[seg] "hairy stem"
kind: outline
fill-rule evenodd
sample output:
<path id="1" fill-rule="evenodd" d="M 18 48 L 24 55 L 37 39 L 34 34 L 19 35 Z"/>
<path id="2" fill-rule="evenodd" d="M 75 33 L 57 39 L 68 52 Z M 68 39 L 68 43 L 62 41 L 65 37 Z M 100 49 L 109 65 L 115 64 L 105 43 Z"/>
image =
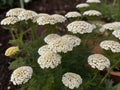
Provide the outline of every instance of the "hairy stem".
<path id="1" fill-rule="evenodd" d="M 20 0 L 20 7 L 23 8 L 24 8 L 24 0 Z"/>
<path id="2" fill-rule="evenodd" d="M 112 69 L 119 63 L 120 63 L 120 60 L 119 60 L 114 64 L 113 64 L 106 74 L 102 79 L 100 83 L 100 86 L 102 84 L 109 74 Z"/>
<path id="3" fill-rule="evenodd" d="M 114 0 L 113 2 L 113 6 L 116 4 L 117 0 Z"/>
<path id="4" fill-rule="evenodd" d="M 85 86 L 86 86 L 93 81 L 94 81 L 99 73 L 98 69 L 95 73 L 95 74 L 92 79 L 85 84 Z"/>
<path id="5" fill-rule="evenodd" d="M 14 40 L 15 40 L 15 36 L 12 30 L 10 30 L 11 35 L 13 39 Z"/>

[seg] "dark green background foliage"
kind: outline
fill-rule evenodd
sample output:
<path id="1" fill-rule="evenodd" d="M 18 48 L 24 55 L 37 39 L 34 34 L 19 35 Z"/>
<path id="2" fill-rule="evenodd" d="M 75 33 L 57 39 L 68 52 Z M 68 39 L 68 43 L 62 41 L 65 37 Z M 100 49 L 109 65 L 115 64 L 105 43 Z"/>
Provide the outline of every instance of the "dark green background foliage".
<path id="1" fill-rule="evenodd" d="M 116 21 L 120 21 L 120 17 L 119 19 L 120 15 L 120 0 L 113 0 L 111 3 L 110 0 L 101 0 L 102 2 L 102 3 L 94 5 L 93 5 L 92 9 L 99 10 L 102 14 L 103 19 L 107 21 L 107 22 Z M 114 1 L 115 1 L 115 2 L 114 3 Z"/>
<path id="2" fill-rule="evenodd" d="M 12 8 L 16 6 L 19 6 L 19 0 L 0 0 L 0 10 L 6 10 L 4 9 Z"/>

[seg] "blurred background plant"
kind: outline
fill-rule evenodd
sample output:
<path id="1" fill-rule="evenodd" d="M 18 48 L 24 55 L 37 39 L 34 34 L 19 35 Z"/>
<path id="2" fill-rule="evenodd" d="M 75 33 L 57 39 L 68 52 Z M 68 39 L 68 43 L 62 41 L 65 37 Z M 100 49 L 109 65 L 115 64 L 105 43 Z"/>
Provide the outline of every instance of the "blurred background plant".
<path id="1" fill-rule="evenodd" d="M 0 10 L 8 10 L 9 8 L 20 7 L 24 7 L 24 4 L 26 4 L 32 1 L 30 0 L 0 0 Z"/>
<path id="2" fill-rule="evenodd" d="M 92 7 L 89 8 L 93 9 L 98 10 L 102 13 L 103 13 L 102 17 L 103 15 L 103 20 L 106 20 L 107 22 L 116 21 L 120 21 L 120 17 L 119 19 L 120 13 L 120 1 L 118 0 L 111 0 L 113 1 L 105 0 L 101 0 L 102 2 L 102 3 L 95 5 L 96 4 L 91 4 Z"/>

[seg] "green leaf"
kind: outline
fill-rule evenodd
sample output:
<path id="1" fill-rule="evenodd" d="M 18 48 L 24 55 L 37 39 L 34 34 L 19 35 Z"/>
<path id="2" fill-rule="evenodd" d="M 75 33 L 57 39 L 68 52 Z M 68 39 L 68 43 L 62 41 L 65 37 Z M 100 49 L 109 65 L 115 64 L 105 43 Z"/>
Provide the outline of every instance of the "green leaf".
<path id="1" fill-rule="evenodd" d="M 21 66 L 24 66 L 25 64 L 23 59 L 22 58 L 18 58 L 18 59 L 10 63 L 9 69 L 12 70 L 17 68 Z"/>
<path id="2" fill-rule="evenodd" d="M 43 86 L 42 90 L 54 90 L 52 89 L 53 87 L 54 81 L 54 77 L 52 76 L 50 77 L 49 77 L 45 85 L 46 86 Z"/>
<path id="3" fill-rule="evenodd" d="M 120 90 L 120 83 L 116 85 L 111 89 L 114 90 Z"/>

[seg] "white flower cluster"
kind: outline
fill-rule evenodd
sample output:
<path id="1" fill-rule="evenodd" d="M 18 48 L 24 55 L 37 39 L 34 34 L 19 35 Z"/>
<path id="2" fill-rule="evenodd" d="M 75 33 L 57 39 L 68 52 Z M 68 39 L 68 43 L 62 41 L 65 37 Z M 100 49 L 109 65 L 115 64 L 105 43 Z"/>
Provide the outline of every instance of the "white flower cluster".
<path id="1" fill-rule="evenodd" d="M 104 24 L 100 30 L 101 32 L 105 32 L 105 30 L 120 30 L 120 22 L 114 22 L 110 23 Z"/>
<path id="2" fill-rule="evenodd" d="M 120 30 L 116 30 L 111 33 L 117 38 L 120 39 Z"/>
<path id="3" fill-rule="evenodd" d="M 85 3 L 81 3 L 77 5 L 76 4 L 76 8 L 79 8 L 77 9 L 82 8 L 86 8 L 90 6 L 89 4 Z"/>
<path id="4" fill-rule="evenodd" d="M 43 55 L 47 52 L 51 52 L 50 47 L 49 49 L 48 45 L 44 45 L 38 49 L 38 53 L 39 55 Z"/>
<path id="5" fill-rule="evenodd" d="M 6 16 L 16 16 L 16 17 L 23 11 L 25 11 L 25 9 L 21 8 L 13 8 L 15 9 L 10 9 L 6 14 Z"/>
<path id="6" fill-rule="evenodd" d="M 71 45 L 74 47 L 78 46 L 79 44 L 80 46 L 81 40 L 81 39 L 76 36 L 72 35 L 67 35 L 67 34 L 61 37 L 68 42 L 70 46 Z"/>
<path id="7" fill-rule="evenodd" d="M 20 21 L 19 20 L 17 17 L 8 17 L 6 18 L 1 21 L 1 25 L 10 25 L 11 24 L 12 25 Z"/>
<path id="8" fill-rule="evenodd" d="M 97 68 L 98 70 L 102 70 L 106 68 L 109 68 L 110 67 L 110 63 L 109 59 L 104 56 L 105 55 L 99 54 L 92 54 L 94 55 L 90 55 L 88 58 L 88 61 L 89 65 L 93 68 Z"/>
<path id="9" fill-rule="evenodd" d="M 56 23 L 62 23 L 66 21 L 67 19 L 63 16 L 58 14 L 54 14 L 50 16 L 54 18 Z"/>
<path id="10" fill-rule="evenodd" d="M 85 2 L 90 3 L 101 3 L 101 1 L 99 0 L 88 0 Z"/>
<path id="11" fill-rule="evenodd" d="M 52 68 L 52 69 L 56 67 L 60 64 L 61 64 L 61 56 L 59 54 L 55 53 L 54 53 L 51 51 L 45 51 L 47 52 L 43 54 L 45 55 L 41 55 L 38 59 L 38 63 L 42 69 L 47 68 Z"/>
<path id="12" fill-rule="evenodd" d="M 89 10 L 87 11 L 86 11 L 82 14 L 85 16 L 101 16 L 102 15 L 101 12 L 100 12 L 96 10 Z"/>
<path id="13" fill-rule="evenodd" d="M 35 12 L 31 10 L 28 10 L 20 8 L 13 8 L 15 9 L 11 9 L 7 12 L 6 16 L 11 16 L 9 19 L 9 17 L 2 20 L 1 25 L 5 25 L 14 24 L 19 21 L 25 20 L 29 20 L 30 18 L 35 24 L 35 22 L 39 24 L 37 25 L 44 25 L 48 24 L 53 25 L 57 23 L 62 23 L 66 21 L 67 20 L 64 16 L 57 14 L 50 15 L 45 13 L 42 13 L 38 14 Z"/>
<path id="14" fill-rule="evenodd" d="M 53 25 L 57 23 L 60 23 L 65 22 L 66 18 L 64 16 L 57 14 L 53 14 L 55 15 L 51 15 L 45 16 L 45 15 L 41 17 L 40 16 L 37 20 L 38 25 L 44 25 L 48 24 Z"/>
<path id="15" fill-rule="evenodd" d="M 82 80 L 81 76 L 75 73 L 68 72 L 64 74 L 62 78 L 62 81 L 65 86 L 70 88 L 71 89 L 77 88 L 82 84 Z"/>
<path id="16" fill-rule="evenodd" d="M 50 42 L 48 47 L 54 52 L 56 53 L 59 52 L 67 53 L 68 51 L 72 51 L 73 49 L 73 47 L 75 47 L 79 45 L 80 45 L 81 40 L 79 40 L 81 39 L 75 36 L 70 35 L 66 35 L 64 36 L 63 36 L 59 38 L 57 38 L 53 40 Z M 70 40 L 72 41 L 69 41 Z"/>
<path id="17" fill-rule="evenodd" d="M 72 45 L 69 45 L 68 41 L 67 43 L 65 39 L 61 38 L 58 38 L 56 39 L 51 42 L 50 42 L 48 47 L 54 52 L 57 53 L 58 52 L 62 52 L 67 53 L 68 51 L 72 51 L 72 47 L 73 49 Z"/>
<path id="18" fill-rule="evenodd" d="M 58 54 L 52 51 L 49 47 L 49 45 L 45 45 L 41 47 L 38 49 L 39 56 L 40 55 L 41 55 L 38 59 L 38 63 L 42 69 L 47 68 L 52 68 L 52 69 L 56 67 L 60 64 L 61 64 L 61 56 Z M 51 34 L 47 36 L 46 36 L 44 40 L 46 42 L 49 44 L 49 42 L 53 42 L 51 41 L 53 40 L 60 37 L 59 35 L 55 34 Z"/>
<path id="19" fill-rule="evenodd" d="M 60 38 L 61 36 L 57 34 L 51 34 L 47 35 L 44 39 L 44 41 L 48 44 L 52 41 L 57 38 Z"/>
<path id="20" fill-rule="evenodd" d="M 65 16 L 66 18 L 70 18 L 81 17 L 81 14 L 80 13 L 76 11 L 71 11 L 73 12 L 68 12 Z"/>
<path id="21" fill-rule="evenodd" d="M 100 47 L 106 50 L 110 50 L 114 53 L 116 53 L 120 52 L 120 43 L 112 40 L 105 40 L 100 43 Z"/>
<path id="22" fill-rule="evenodd" d="M 95 26 L 94 26 L 89 23 L 85 21 L 75 21 L 69 24 L 68 25 L 67 27 L 68 31 L 69 31 L 75 34 L 77 33 L 82 34 L 86 33 L 90 33 L 94 30 L 92 29 L 95 29 Z"/>
<path id="23" fill-rule="evenodd" d="M 37 20 L 38 25 L 44 25 L 48 24 L 53 25 L 55 24 L 55 22 L 54 18 L 53 18 L 49 16 L 41 16 L 43 17 L 39 17 Z"/>
<path id="24" fill-rule="evenodd" d="M 58 66 L 61 62 L 61 57 L 58 53 L 57 55 L 58 52 L 63 52 L 65 53 L 69 51 L 72 51 L 73 47 L 75 47 L 79 45 L 80 45 L 81 40 L 77 37 L 72 35 L 68 35 L 60 36 L 56 34 L 48 34 L 50 35 L 46 36 L 44 40 L 48 45 L 45 45 L 39 48 L 38 51 L 39 55 L 41 55 L 38 59 L 38 63 L 40 66 L 40 67 L 44 69 L 45 68 L 52 68 L 52 69 Z"/>
<path id="25" fill-rule="evenodd" d="M 34 17 L 33 18 L 32 20 L 34 23 L 38 21 L 36 20 L 40 17 L 46 17 L 50 15 L 46 13 L 40 13 L 38 14 Z"/>
<path id="26" fill-rule="evenodd" d="M 27 82 L 28 82 L 29 79 L 31 79 L 33 71 L 31 67 L 29 66 L 24 66 L 20 67 L 13 71 L 13 72 L 11 76 L 11 80 L 9 81 L 13 82 L 14 85 L 18 85 L 23 84 Z"/>
<path id="27" fill-rule="evenodd" d="M 18 22 L 23 20 L 27 20 L 32 19 L 37 16 L 37 13 L 33 11 L 29 10 L 27 10 L 20 8 L 13 8 L 15 9 L 10 9 L 6 14 L 6 16 L 10 16 L 6 18 L 1 21 L 1 25 L 9 25 L 14 24 Z"/>
<path id="28" fill-rule="evenodd" d="M 29 10 L 24 10 L 26 11 L 22 11 L 18 16 L 19 20 L 27 20 L 32 19 L 38 14 L 36 12 Z"/>

